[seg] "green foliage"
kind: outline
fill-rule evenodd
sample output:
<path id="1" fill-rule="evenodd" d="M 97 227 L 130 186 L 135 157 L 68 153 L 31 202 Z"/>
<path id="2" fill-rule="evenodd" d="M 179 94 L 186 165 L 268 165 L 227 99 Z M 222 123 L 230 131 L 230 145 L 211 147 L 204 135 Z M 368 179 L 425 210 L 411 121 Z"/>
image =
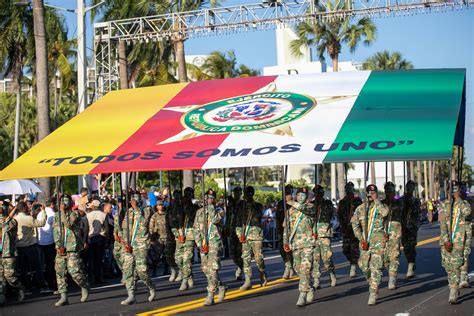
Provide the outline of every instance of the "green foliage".
<path id="1" fill-rule="evenodd" d="M 375 53 L 372 57 L 369 58 L 363 63 L 362 68 L 365 70 L 384 70 L 413 69 L 413 64 L 409 61 L 403 58 L 401 52 L 394 52 L 392 53 L 387 50 L 383 50 L 385 51 Z"/>
<path id="2" fill-rule="evenodd" d="M 289 182 L 295 189 L 304 187 L 310 190 L 311 189 L 310 184 L 305 180 L 307 179 L 300 179 L 296 180 L 292 180 Z"/>
<path id="3" fill-rule="evenodd" d="M 254 197 L 255 201 L 259 202 L 265 206 L 269 206 L 276 203 L 281 200 L 282 200 L 282 193 L 277 191 L 266 191 L 256 190 Z"/>

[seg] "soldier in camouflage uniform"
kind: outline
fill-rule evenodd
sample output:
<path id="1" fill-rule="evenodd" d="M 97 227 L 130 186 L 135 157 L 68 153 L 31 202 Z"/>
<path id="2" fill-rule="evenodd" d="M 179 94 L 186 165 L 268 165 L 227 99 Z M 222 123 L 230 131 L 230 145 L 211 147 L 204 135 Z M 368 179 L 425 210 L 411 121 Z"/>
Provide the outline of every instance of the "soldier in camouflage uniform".
<path id="1" fill-rule="evenodd" d="M 207 287 L 208 294 L 204 304 L 206 306 L 214 305 L 214 293 L 219 290 L 217 303 L 224 301 L 226 290 L 226 286 L 221 283 L 218 273 L 220 266 L 220 258 L 222 251 L 222 241 L 221 237 L 222 223 L 224 212 L 221 208 L 216 207 L 216 196 L 214 191 L 208 190 L 204 196 L 205 202 L 204 207 L 199 209 L 196 214 L 193 229 L 195 241 L 200 250 L 201 258 L 201 268 L 207 279 L 208 286 Z"/>
<path id="2" fill-rule="evenodd" d="M 10 207 L 10 205 L 5 202 L 5 204 L 0 205 L 0 306 L 6 303 L 6 288 L 7 282 L 13 288 L 18 291 L 18 301 L 21 302 L 24 300 L 24 289 L 20 282 L 16 276 L 16 259 L 17 253 L 16 248 L 17 226 L 17 222 L 13 217 L 16 210 Z"/>
<path id="3" fill-rule="evenodd" d="M 357 207 L 351 221 L 355 235 L 360 242 L 360 250 L 359 267 L 369 283 L 369 296 L 368 305 L 375 305 L 378 293 L 378 288 L 381 281 L 385 243 L 385 226 L 384 221 L 389 212 L 388 208 L 380 202 L 378 198 L 377 187 L 372 184 L 366 187 L 367 198 L 364 203 Z"/>
<path id="4" fill-rule="evenodd" d="M 312 204 L 307 204 L 308 192 L 307 188 L 301 188 L 297 190 L 296 201 L 289 201 L 290 207 L 287 211 L 288 213 L 288 224 L 284 218 L 283 226 L 288 228 L 283 231 L 283 239 L 285 243 L 283 247 L 285 252 L 289 253 L 291 250 L 293 254 L 294 267 L 299 276 L 299 290 L 300 294 L 296 306 L 303 306 L 313 301 L 314 297 L 314 291 L 311 286 L 311 271 L 313 263 L 313 257 L 315 241 L 312 231 L 314 224 L 313 220 L 314 214 L 314 208 Z"/>
<path id="5" fill-rule="evenodd" d="M 356 269 L 359 257 L 359 242 L 354 233 L 352 228 L 351 219 L 357 207 L 362 204 L 362 200 L 354 194 L 354 185 L 352 182 L 348 182 L 345 187 L 345 197 L 339 201 L 337 213 L 338 219 L 341 226 L 343 240 L 342 245 L 343 254 L 345 255 L 351 266 L 349 276 L 352 278 L 356 276 Z"/>
<path id="6" fill-rule="evenodd" d="M 283 223 L 285 218 L 284 209 L 283 207 L 284 205 L 282 200 L 278 202 L 276 212 L 276 223 L 277 227 L 278 239 L 279 250 L 284 263 L 285 269 L 282 278 L 287 279 L 291 278 L 294 274 L 293 263 L 293 258 L 292 251 L 286 252 L 284 249 L 284 241 L 283 237 L 284 233 L 284 227 Z M 290 202 L 293 202 L 293 198 L 292 193 L 293 187 L 290 185 L 285 185 L 285 192 L 286 208 L 288 209 L 291 207 Z"/>
<path id="7" fill-rule="evenodd" d="M 57 252 L 55 260 L 55 268 L 58 287 L 58 291 L 60 295 L 60 300 L 55 303 L 55 306 L 62 306 L 68 304 L 67 293 L 67 272 L 70 275 L 77 285 L 81 287 L 81 302 L 85 302 L 88 298 L 89 286 L 88 279 L 80 253 L 84 245 L 84 241 L 81 236 L 80 225 L 81 217 L 77 210 L 71 210 L 72 202 L 70 196 L 66 195 L 60 200 L 60 211 L 55 213 L 53 228 L 54 239 Z"/>
<path id="8" fill-rule="evenodd" d="M 473 215 L 472 208 L 472 200 L 469 200 L 466 194 L 467 190 L 467 186 L 466 182 L 461 182 L 461 188 L 462 198 L 467 201 L 470 205 L 471 209 L 471 213 L 466 219 L 466 240 L 464 252 L 464 263 L 461 268 L 461 272 L 460 279 L 461 280 L 460 287 L 465 288 L 469 288 L 469 279 L 468 275 L 469 269 L 469 258 L 471 253 L 472 235 L 472 219 Z"/>
<path id="9" fill-rule="evenodd" d="M 263 232 L 261 223 L 263 208 L 262 204 L 255 202 L 253 198 L 255 191 L 253 187 L 249 186 L 245 188 L 245 198 L 243 211 L 238 214 L 237 220 L 236 233 L 242 245 L 242 256 L 245 278 L 245 282 L 240 288 L 240 290 L 248 290 L 252 287 L 251 282 L 252 270 L 251 263 L 252 253 L 253 253 L 257 267 L 260 273 L 260 280 L 261 286 L 265 286 L 267 283 L 263 252 Z"/>
<path id="10" fill-rule="evenodd" d="M 396 192 L 395 189 L 395 185 L 391 182 L 387 182 L 384 187 L 385 193 L 385 199 L 381 202 L 390 210 L 385 224 L 386 246 L 384 257 L 384 265 L 389 274 L 389 280 L 388 287 L 390 291 L 396 289 L 396 282 L 399 264 L 400 253 L 401 229 L 401 206 L 399 201 L 395 197 Z"/>
<path id="11" fill-rule="evenodd" d="M 320 261 L 323 261 L 324 266 L 330 277 L 332 287 L 336 286 L 337 281 L 334 266 L 332 259 L 331 240 L 332 235 L 331 219 L 334 212 L 334 208 L 332 202 L 324 198 L 324 190 L 322 186 L 316 185 L 313 190 L 315 197 L 313 204 L 315 209 L 314 216 L 314 226 L 312 230 L 316 241 L 315 242 L 313 265 L 312 275 L 314 281 L 313 285 L 315 289 L 320 289 L 320 278 L 321 274 L 320 269 Z"/>
<path id="12" fill-rule="evenodd" d="M 159 264 L 162 255 L 163 253 L 167 262 L 172 271 L 172 277 L 177 275 L 177 265 L 175 261 L 172 244 L 174 243 L 174 238 L 171 229 L 171 225 L 165 211 L 163 200 L 159 199 L 155 207 L 156 211 L 151 217 L 149 226 L 149 230 L 151 243 L 152 262 L 154 266 Z"/>
<path id="13" fill-rule="evenodd" d="M 141 198 L 139 193 L 133 193 L 131 201 L 131 205 L 125 218 L 122 222 L 123 235 L 127 237 L 127 242 L 124 247 L 123 256 L 123 270 L 126 288 L 129 296 L 121 302 L 121 305 L 129 305 L 135 303 L 135 289 L 136 281 L 135 274 L 142 280 L 149 290 L 149 294 L 148 301 L 153 301 L 155 297 L 155 287 L 151 280 L 149 268 L 147 261 L 148 252 L 150 244 L 150 239 L 149 226 L 152 213 L 151 208 L 147 207 L 143 209 L 139 208 Z"/>
<path id="14" fill-rule="evenodd" d="M 236 229 L 236 225 L 238 213 L 242 211 L 243 204 L 241 198 L 242 193 L 242 189 L 239 185 L 233 189 L 233 197 L 229 199 L 229 203 L 227 207 L 226 219 L 225 224 L 224 231 L 224 235 L 229 239 L 230 255 L 234 263 L 237 267 L 235 274 L 236 280 L 241 280 L 241 275 L 243 270 L 242 249 L 242 245 L 239 240 L 235 233 Z"/>
<path id="15" fill-rule="evenodd" d="M 114 220 L 114 232 L 113 230 L 114 237 L 114 241 L 113 256 L 117 265 L 122 273 L 122 278 L 121 283 L 125 285 L 125 281 L 123 277 L 123 248 L 125 241 L 122 230 L 122 223 L 124 216 L 124 210 L 120 201 L 119 207 L 115 215 Z"/>
<path id="16" fill-rule="evenodd" d="M 405 189 L 405 195 L 400 199 L 402 208 L 402 244 L 404 253 L 408 263 L 408 268 L 406 278 L 414 278 L 416 266 L 415 262 L 416 258 L 416 250 L 418 226 L 418 222 L 420 211 L 420 200 L 413 195 L 416 186 L 414 181 L 411 180 L 407 182 Z"/>
<path id="17" fill-rule="evenodd" d="M 172 231 L 176 239 L 176 244 L 175 259 L 180 271 L 182 275 L 182 281 L 179 290 L 182 291 L 193 288 L 194 285 L 192 271 L 192 261 L 194 249 L 194 237 L 193 226 L 198 206 L 193 204 L 194 192 L 192 188 L 189 187 L 184 190 L 184 197 L 183 204 L 179 203 L 180 208 L 173 224 Z"/>
<path id="18" fill-rule="evenodd" d="M 440 239 L 442 265 L 447 272 L 450 291 L 449 296 L 449 303 L 454 304 L 458 302 L 461 269 L 464 263 L 464 253 L 466 245 L 467 233 L 466 229 L 467 227 L 466 220 L 471 214 L 471 208 L 468 202 L 462 199 L 460 187 L 458 181 L 452 181 L 450 185 L 451 195 L 450 199 L 444 201 L 439 207 Z"/>

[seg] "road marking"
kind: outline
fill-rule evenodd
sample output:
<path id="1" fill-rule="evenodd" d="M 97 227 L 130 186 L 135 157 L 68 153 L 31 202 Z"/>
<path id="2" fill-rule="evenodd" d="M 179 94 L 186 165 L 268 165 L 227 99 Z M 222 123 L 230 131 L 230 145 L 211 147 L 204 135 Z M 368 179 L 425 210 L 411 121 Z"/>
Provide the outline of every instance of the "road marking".
<path id="1" fill-rule="evenodd" d="M 159 309 L 141 313 L 137 314 L 137 316 L 162 315 L 170 315 L 202 307 L 205 300 L 205 298 L 199 299 L 165 307 Z M 268 282 L 266 287 L 260 287 L 260 285 L 254 285 L 251 290 L 246 291 L 234 290 L 226 293 L 225 301 L 235 298 L 250 295 L 254 293 L 265 291 L 272 288 L 284 283 L 294 282 L 300 279 L 297 277 L 290 279 L 278 279 Z M 429 239 L 418 242 L 417 246 L 425 245 L 436 241 L 440 239 L 440 237 L 435 237 Z M 335 270 L 343 268 L 350 265 L 346 262 L 335 265 Z M 270 259 L 277 258 L 280 256 L 273 256 L 264 259 Z M 215 298 L 216 300 L 217 296 L 216 294 Z"/>

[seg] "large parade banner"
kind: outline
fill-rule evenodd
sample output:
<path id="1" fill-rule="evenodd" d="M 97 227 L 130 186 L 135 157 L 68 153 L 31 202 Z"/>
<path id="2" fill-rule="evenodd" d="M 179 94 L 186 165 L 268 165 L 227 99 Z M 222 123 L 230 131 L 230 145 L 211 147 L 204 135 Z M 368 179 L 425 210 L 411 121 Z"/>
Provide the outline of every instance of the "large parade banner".
<path id="1" fill-rule="evenodd" d="M 195 82 L 117 91 L 109 93 L 40 142 L 0 173 L 0 179 L 28 178 L 128 171 L 145 171 L 301 164 L 312 164 L 328 162 L 450 159 L 455 138 L 464 138 L 464 101 L 465 69 L 437 69 L 432 70 L 342 72 L 284 76 L 267 76 Z"/>

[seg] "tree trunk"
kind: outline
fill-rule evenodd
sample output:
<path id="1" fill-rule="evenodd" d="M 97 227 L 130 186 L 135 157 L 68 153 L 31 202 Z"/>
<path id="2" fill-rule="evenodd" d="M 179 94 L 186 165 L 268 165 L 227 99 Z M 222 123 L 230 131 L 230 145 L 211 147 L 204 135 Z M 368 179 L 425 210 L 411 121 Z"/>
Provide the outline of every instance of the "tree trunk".
<path id="1" fill-rule="evenodd" d="M 415 179 L 414 166 L 414 161 L 410 161 L 409 163 L 410 175 L 410 180 L 414 180 Z"/>
<path id="2" fill-rule="evenodd" d="M 422 185 L 422 179 L 421 165 L 421 161 L 417 161 L 416 164 L 417 171 L 417 175 L 416 180 L 417 178 L 417 184 L 418 186 Z M 422 196 L 422 192 L 418 192 L 418 198 L 421 198 Z"/>
<path id="3" fill-rule="evenodd" d="M 40 141 L 44 138 L 49 135 L 50 131 L 49 102 L 48 66 L 47 55 L 46 33 L 45 26 L 45 16 L 43 0 L 33 0 L 33 15 L 36 61 L 37 96 L 38 135 L 38 141 Z M 50 178 L 43 178 L 38 180 L 43 193 L 39 195 L 41 201 L 50 196 Z"/>
<path id="4" fill-rule="evenodd" d="M 430 186 L 429 190 L 430 194 L 430 198 L 435 198 L 434 189 L 434 174 L 433 169 L 434 171 L 433 164 L 435 162 L 431 161 L 428 161 L 428 170 L 429 184 Z"/>
<path id="5" fill-rule="evenodd" d="M 396 184 L 394 183 L 396 183 L 395 180 L 395 162 L 393 161 L 390 162 L 391 175 L 391 179 L 392 183 Z"/>
<path id="6" fill-rule="evenodd" d="M 424 185 L 425 191 L 424 189 L 425 195 L 425 199 L 428 199 L 430 196 L 429 188 L 428 177 L 428 172 L 427 161 L 424 161 Z"/>
<path id="7" fill-rule="evenodd" d="M 345 175 L 344 164 L 342 163 L 338 163 L 336 164 L 337 174 L 337 189 L 336 191 L 336 187 L 332 188 L 336 194 L 336 198 L 337 196 L 337 192 L 339 192 L 339 198 L 340 200 L 343 196 L 345 191 L 344 189 L 345 185 Z M 333 73 L 338 71 L 338 55 L 332 58 Z M 334 168 L 331 168 L 331 177 L 332 179 L 334 175 L 332 174 Z"/>
<path id="8" fill-rule="evenodd" d="M 120 84 L 120 89 L 127 89 L 129 88 L 128 81 L 128 74 L 127 61 L 126 46 L 126 42 L 122 40 L 120 40 L 118 44 L 118 56 Z"/>
<path id="9" fill-rule="evenodd" d="M 375 166 L 375 162 L 370 162 L 370 168 L 371 180 L 371 184 L 376 184 L 376 175 Z"/>

